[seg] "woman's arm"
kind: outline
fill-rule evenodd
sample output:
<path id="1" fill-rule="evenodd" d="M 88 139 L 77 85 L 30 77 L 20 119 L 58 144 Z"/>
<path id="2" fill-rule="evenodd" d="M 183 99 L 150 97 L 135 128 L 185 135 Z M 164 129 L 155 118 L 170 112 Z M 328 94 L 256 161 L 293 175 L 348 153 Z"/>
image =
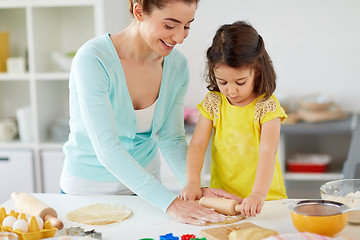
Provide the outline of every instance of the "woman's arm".
<path id="1" fill-rule="evenodd" d="M 242 213 L 248 216 L 255 216 L 260 213 L 268 192 L 269 191 L 273 176 L 276 158 L 280 135 L 280 129 L 281 123 L 280 118 L 276 118 L 263 124 L 261 132 L 260 144 L 259 149 L 259 158 L 254 185 L 252 190 L 252 194 L 248 197 L 243 200 L 242 209 Z"/>
<path id="2" fill-rule="evenodd" d="M 92 53 L 80 52 L 73 62 L 73 70 L 71 74 L 75 81 L 73 90 L 78 91 L 70 101 L 79 102 L 80 112 L 87 132 L 98 159 L 105 168 L 125 185 L 135 193 L 165 212 L 169 205 L 177 196 L 167 189 L 153 176 L 146 171 L 128 152 L 119 138 L 119 130 L 116 122 L 115 113 L 112 107 L 121 108 L 128 108 L 127 102 L 111 102 L 110 92 L 109 90 L 111 85 L 107 69 L 111 69 L 114 66 L 104 66 L 97 56 Z M 124 126 L 125 128 L 130 126 Z"/>

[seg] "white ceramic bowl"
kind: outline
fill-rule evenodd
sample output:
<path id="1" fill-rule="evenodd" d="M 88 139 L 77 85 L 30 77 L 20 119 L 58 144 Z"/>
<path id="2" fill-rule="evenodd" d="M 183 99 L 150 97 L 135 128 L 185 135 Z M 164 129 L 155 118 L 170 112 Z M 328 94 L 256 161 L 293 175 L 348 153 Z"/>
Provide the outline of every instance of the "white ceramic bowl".
<path id="1" fill-rule="evenodd" d="M 342 179 L 328 182 L 324 184 L 320 187 L 321 198 L 325 200 L 330 200 L 340 202 L 346 204 L 350 208 L 360 207 L 360 179 Z M 348 222 L 353 223 L 360 223 L 360 210 L 356 210 L 352 211 L 349 211 Z"/>

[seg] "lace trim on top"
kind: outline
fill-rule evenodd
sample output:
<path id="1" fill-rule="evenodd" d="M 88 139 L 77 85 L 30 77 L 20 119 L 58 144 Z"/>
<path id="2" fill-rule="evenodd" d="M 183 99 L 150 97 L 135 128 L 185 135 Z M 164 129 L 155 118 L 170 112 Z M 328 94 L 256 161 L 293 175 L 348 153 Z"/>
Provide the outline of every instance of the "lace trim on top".
<path id="1" fill-rule="evenodd" d="M 220 96 L 217 95 L 217 94 L 210 92 L 206 97 L 204 100 L 202 105 L 210 115 L 212 118 L 217 119 L 219 116 L 219 112 L 220 114 L 219 108 L 221 100 Z"/>
<path id="2" fill-rule="evenodd" d="M 254 121 L 258 121 L 258 120 L 263 118 L 267 113 L 271 112 L 275 112 L 276 108 L 276 101 L 270 98 L 269 99 L 260 101 L 255 105 L 255 116 Z"/>

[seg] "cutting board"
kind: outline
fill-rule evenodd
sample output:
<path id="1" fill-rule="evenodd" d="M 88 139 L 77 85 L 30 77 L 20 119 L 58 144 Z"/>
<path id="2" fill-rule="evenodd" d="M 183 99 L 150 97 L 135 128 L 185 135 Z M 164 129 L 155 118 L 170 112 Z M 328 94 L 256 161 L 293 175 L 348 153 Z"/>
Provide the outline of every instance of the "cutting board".
<path id="1" fill-rule="evenodd" d="M 246 223 L 242 223 L 224 226 L 220 227 L 204 229 L 200 231 L 200 234 L 207 238 L 211 240 L 227 240 L 228 238 L 228 236 L 232 231 L 241 229 L 245 228 L 249 228 L 256 227 L 261 228 L 255 224 L 248 222 L 244 222 Z"/>

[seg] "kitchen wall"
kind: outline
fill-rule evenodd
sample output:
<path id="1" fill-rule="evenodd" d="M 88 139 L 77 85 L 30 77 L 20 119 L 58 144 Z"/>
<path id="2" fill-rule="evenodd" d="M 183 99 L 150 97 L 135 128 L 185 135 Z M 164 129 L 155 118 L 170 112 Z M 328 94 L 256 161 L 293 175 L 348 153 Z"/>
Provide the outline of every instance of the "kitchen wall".
<path id="1" fill-rule="evenodd" d="M 264 38 L 267 50 L 272 58 L 278 77 L 278 84 L 276 95 L 283 101 L 287 100 L 294 105 L 298 99 L 307 93 L 325 93 L 330 95 L 344 110 L 360 112 L 360 56 L 360 1 L 356 0 L 255 0 L 222 0 L 201 0 L 189 36 L 183 44 L 177 47 L 188 57 L 190 67 L 191 81 L 185 104 L 189 107 L 194 107 L 203 97 L 207 92 L 203 77 L 205 65 L 205 53 L 211 42 L 214 33 L 221 24 L 233 22 L 237 20 L 245 20 L 250 22 Z M 124 0 L 105 0 L 106 20 L 106 30 L 112 32 L 116 32 L 122 29 L 129 22 L 128 1 Z"/>

